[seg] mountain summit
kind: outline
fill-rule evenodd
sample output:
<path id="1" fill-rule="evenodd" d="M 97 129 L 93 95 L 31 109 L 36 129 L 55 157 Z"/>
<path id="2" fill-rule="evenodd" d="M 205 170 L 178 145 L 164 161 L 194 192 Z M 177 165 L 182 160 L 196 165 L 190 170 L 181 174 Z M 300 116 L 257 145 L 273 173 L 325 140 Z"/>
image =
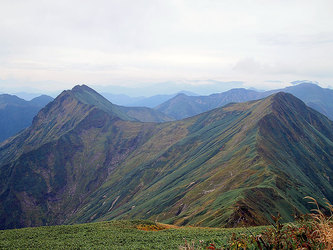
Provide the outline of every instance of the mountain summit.
<path id="1" fill-rule="evenodd" d="M 318 199 L 325 198 L 333 202 L 333 125 L 331 121 L 290 94 L 278 93 L 261 100 L 232 104 L 183 120 L 165 123 L 144 123 L 126 117 L 117 106 L 106 102 L 84 85 L 64 92 L 38 114 L 32 126 L 0 147 L 0 224 L 2 228 L 85 222 L 113 219 L 145 218 L 181 225 L 222 226 L 261 225 L 270 223 L 270 215 L 280 212 L 285 220 L 292 220 L 293 213 L 307 212 L 309 208 L 303 197 L 309 195 Z"/>
<path id="2" fill-rule="evenodd" d="M 81 202 L 105 181 L 109 171 L 125 158 L 125 156 L 139 145 L 146 132 L 152 125 L 148 123 L 134 122 L 135 119 L 128 116 L 120 111 L 120 107 L 112 104 L 93 90 L 84 85 L 75 87 L 71 90 L 64 91 L 53 101 L 40 111 L 34 119 L 31 126 L 14 137 L 0 145 L 0 222 L 1 228 L 9 228 L 27 226 L 55 224 L 63 223 L 68 214 L 74 213 Z"/>

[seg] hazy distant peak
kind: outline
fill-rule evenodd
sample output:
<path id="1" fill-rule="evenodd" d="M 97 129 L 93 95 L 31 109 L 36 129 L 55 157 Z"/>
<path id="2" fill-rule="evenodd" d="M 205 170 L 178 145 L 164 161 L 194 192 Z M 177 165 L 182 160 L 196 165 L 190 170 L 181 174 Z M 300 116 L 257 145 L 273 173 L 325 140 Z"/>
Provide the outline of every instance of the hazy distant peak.
<path id="1" fill-rule="evenodd" d="M 228 91 L 225 92 L 231 92 L 244 91 L 251 91 L 251 90 L 243 88 L 234 88 L 232 89 L 231 89 Z"/>
<path id="2" fill-rule="evenodd" d="M 295 80 L 297 81 L 292 81 L 291 84 L 294 85 L 307 84 L 318 85 L 320 84 L 316 81 L 304 80 Z"/>
<path id="3" fill-rule="evenodd" d="M 322 88 L 318 85 L 310 82 L 306 82 L 298 84 L 295 86 L 293 87 L 308 87 L 306 86 L 310 87 L 319 88 L 317 89 Z"/>
<path id="4" fill-rule="evenodd" d="M 198 96 L 198 94 L 190 91 L 181 90 L 183 91 L 180 91 L 176 94 L 184 94 L 188 96 Z"/>
<path id="5" fill-rule="evenodd" d="M 28 102 L 26 101 L 25 100 L 20 98 L 15 95 L 3 94 L 1 94 L 0 97 L 0 104 L 24 104 Z"/>
<path id="6" fill-rule="evenodd" d="M 32 105 L 42 106 L 40 107 L 44 106 L 53 100 L 54 99 L 50 96 L 46 95 L 42 95 L 37 97 L 36 97 L 32 99 L 29 103 L 34 104 Z"/>
<path id="7" fill-rule="evenodd" d="M 186 96 L 189 96 L 187 94 L 183 93 L 179 93 L 175 96 L 177 97 Z"/>

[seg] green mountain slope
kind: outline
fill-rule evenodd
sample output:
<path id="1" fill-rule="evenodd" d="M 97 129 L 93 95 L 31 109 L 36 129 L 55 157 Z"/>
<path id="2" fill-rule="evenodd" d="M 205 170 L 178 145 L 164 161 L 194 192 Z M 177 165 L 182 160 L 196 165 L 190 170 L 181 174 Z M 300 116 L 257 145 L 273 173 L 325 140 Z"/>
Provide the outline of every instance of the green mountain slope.
<path id="1" fill-rule="evenodd" d="M 179 225 L 224 226 L 268 224 L 271 215 L 280 212 L 286 220 L 291 220 L 294 212 L 308 212 L 307 202 L 302 199 L 306 195 L 333 200 L 333 123 L 324 116 L 308 107 L 301 101 L 289 94 L 279 93 L 262 100 L 233 104 L 180 121 L 161 123 L 145 123 L 132 121 L 123 113 L 106 103 L 91 90 L 81 86 L 70 91 L 64 92 L 38 114 L 30 128 L 0 146 L 0 224 L 2 228 L 98 221 L 102 220 L 138 218 L 162 221 Z"/>
<path id="2" fill-rule="evenodd" d="M 125 107 L 116 105 L 111 103 L 106 99 L 96 92 L 90 88 L 84 85 L 80 86 L 75 86 L 71 92 L 72 92 L 77 99 L 86 104 L 95 106 L 100 109 L 109 112 L 116 114 L 119 117 L 125 120 L 139 121 L 146 122 L 159 122 L 172 121 L 173 119 L 159 111 L 144 107 Z"/>
<path id="3" fill-rule="evenodd" d="M 251 100 L 257 100 L 268 96 L 275 93 L 282 92 L 290 93 L 303 101 L 309 106 L 325 115 L 333 121 L 333 90 L 322 88 L 315 84 L 309 83 L 303 83 L 298 85 L 270 91 L 260 92 L 244 89 L 233 89 L 222 93 L 214 94 L 207 96 L 189 96 L 182 94 L 175 97 L 159 105 L 156 110 L 163 112 L 165 114 L 178 120 L 193 116 L 225 105 L 229 103 L 250 101 Z"/>
<path id="4" fill-rule="evenodd" d="M 208 228 L 186 227 L 177 227 L 170 225 L 157 223 L 145 220 L 132 220 L 130 221 L 123 220 L 119 221 L 114 221 L 73 225 L 40 227 L 29 228 L 9 230 L 0 230 L 0 249 L 99 249 L 149 249 L 177 249 L 185 244 L 184 238 L 189 242 L 194 241 L 197 246 L 200 240 L 203 244 L 208 246 L 213 242 L 220 247 L 224 246 L 227 247 L 232 235 L 238 236 L 240 235 L 249 234 L 249 229 L 245 228 Z M 251 233 L 256 235 L 265 230 L 265 227 L 250 227 Z"/>
<path id="5" fill-rule="evenodd" d="M 0 188 L 0 227 L 16 227 L 62 223 L 68 214 L 73 213 L 82 200 L 103 183 L 108 174 L 120 162 L 134 149 L 140 145 L 146 134 L 151 133 L 152 124 L 130 122 L 130 129 L 126 119 L 134 120 L 125 114 L 120 112 L 118 108 L 101 97 L 94 91 L 85 86 L 78 86 L 69 91 L 65 91 L 38 113 L 33 122 L 32 126 L 0 146 L 0 177 L 1 181 Z"/>
<path id="6" fill-rule="evenodd" d="M 333 165 L 332 122 L 325 117 L 305 106 L 302 102 L 290 95 L 280 93 L 263 100 L 240 104 L 235 104 L 175 123 L 173 130 L 178 127 L 183 129 L 179 141 L 152 158 L 140 162 L 142 151 L 135 152 L 88 201 L 86 205 L 70 222 L 94 220 L 100 216 L 102 220 L 117 218 L 145 218 L 156 219 L 179 225 L 190 224 L 209 226 L 227 225 L 232 226 L 242 223 L 253 225 L 267 224 L 271 214 L 280 212 L 286 220 L 291 220 L 294 212 L 303 212 L 307 211 L 303 196 L 310 195 L 319 198 L 332 198 L 332 169 Z M 158 140 L 164 141 L 167 134 L 158 134 Z M 156 142 L 148 140 L 147 147 Z"/>
<path id="7" fill-rule="evenodd" d="M 325 115 L 330 119 L 333 120 L 333 90 L 331 89 L 322 88 L 315 84 L 308 83 L 305 83 L 294 86 L 285 88 L 283 91 L 292 94 L 303 101 L 304 102 L 310 107 L 320 112 Z"/>

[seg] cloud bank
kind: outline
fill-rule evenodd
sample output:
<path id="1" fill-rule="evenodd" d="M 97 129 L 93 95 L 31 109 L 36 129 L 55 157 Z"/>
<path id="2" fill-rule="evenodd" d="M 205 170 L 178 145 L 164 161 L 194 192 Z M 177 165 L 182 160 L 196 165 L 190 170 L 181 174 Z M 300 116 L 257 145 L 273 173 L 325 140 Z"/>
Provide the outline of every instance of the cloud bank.
<path id="1" fill-rule="evenodd" d="M 84 83 L 92 85 L 117 85 L 134 87 L 138 84 L 171 81 L 192 81 L 199 80 L 204 84 L 205 80 L 212 79 L 223 82 L 244 82 L 245 86 L 261 88 L 283 87 L 296 80 L 307 79 L 329 85 L 333 85 L 333 2 L 329 0 L 283 0 L 279 1 L 267 0 L 239 1 L 197 0 L 138 0 L 97 0 L 93 1 L 73 0 L 44 1 L 40 0 L 23 1 L 1 0 L 0 5 L 1 20 L 0 25 L 0 89 L 13 87 L 53 90 L 70 87 L 78 83 Z"/>

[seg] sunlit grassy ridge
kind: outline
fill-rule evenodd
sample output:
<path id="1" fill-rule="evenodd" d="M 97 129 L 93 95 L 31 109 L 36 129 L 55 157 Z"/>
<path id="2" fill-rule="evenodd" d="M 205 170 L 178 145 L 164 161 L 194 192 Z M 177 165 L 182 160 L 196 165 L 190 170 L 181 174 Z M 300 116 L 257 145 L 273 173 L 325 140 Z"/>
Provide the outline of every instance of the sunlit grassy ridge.
<path id="1" fill-rule="evenodd" d="M 272 216 L 273 222 L 271 226 L 239 228 L 223 228 L 181 227 L 144 220 L 121 220 L 95 223 L 61 226 L 53 226 L 0 231 L 0 249 L 122 249 L 217 249 L 328 249 L 332 249 L 333 243 L 333 229 L 332 216 L 326 214 L 320 209 L 317 201 L 311 197 L 305 197 L 314 208 L 310 214 L 302 215 L 293 223 L 281 224 L 281 219 L 280 215 Z M 326 201 L 326 211 L 333 211 L 332 205 Z"/>
<path id="2" fill-rule="evenodd" d="M 190 241 L 194 240 L 197 242 L 201 240 L 208 244 L 210 242 L 214 242 L 220 245 L 227 243 L 230 239 L 233 232 L 237 235 L 249 232 L 245 229 L 225 229 L 203 228 L 184 227 L 180 228 L 171 228 L 167 225 L 156 224 L 150 221 L 136 220 L 138 221 L 115 221 L 75 225 L 42 227 L 0 231 L 0 249 L 177 249 L 184 244 L 184 239 Z M 264 229 L 260 227 L 258 228 L 250 228 L 251 232 L 256 233 Z M 153 231 L 156 227 L 160 231 Z"/>
<path id="3" fill-rule="evenodd" d="M 310 211 L 303 197 L 307 195 L 317 198 L 333 199 L 333 123 L 322 115 L 305 106 L 301 101 L 289 94 L 280 93 L 261 100 L 228 105 L 181 121 L 161 123 L 144 123 L 119 117 L 113 106 L 95 92 L 86 87 L 76 87 L 71 91 L 65 92 L 40 112 L 31 127 L 0 148 L 0 224 L 2 228 L 44 225 L 83 223 L 115 219 L 149 219 L 177 225 L 216 226 L 262 225 L 270 223 L 271 214 L 281 213 L 284 221 L 293 220 L 293 214 Z"/>
<path id="4" fill-rule="evenodd" d="M 281 215 L 271 216 L 274 223 L 270 226 L 239 228 L 227 228 L 179 227 L 146 220 L 121 220 L 75 225 L 42 227 L 0 231 L 0 249 L 122 249 L 182 249 L 186 250 L 203 249 L 317 249 L 333 249 L 333 228 L 332 213 L 328 216 L 313 197 L 304 197 L 308 202 L 315 206 L 311 213 L 299 216 L 294 223 L 281 224 Z M 326 200 L 326 212 L 333 212 L 333 206 Z"/>
<path id="5" fill-rule="evenodd" d="M 325 155 L 333 152 L 321 147 L 327 142 L 317 135 L 319 130 L 308 123 L 316 121 L 323 129 L 328 124 L 327 130 L 331 130 L 332 126 L 328 120 L 322 119 L 318 113 L 310 113 L 304 104 L 289 95 L 280 95 L 262 100 L 230 105 L 175 123 L 162 125 L 173 131 L 180 131 L 177 136 L 178 142 L 173 140 L 170 132 L 164 133 L 164 128 L 131 155 L 97 192 L 93 194 L 84 208 L 72 219 L 85 221 L 97 217 L 101 219 L 120 218 L 144 218 L 157 219 L 179 225 L 189 224 L 210 226 L 227 225 L 231 226 L 238 223 L 244 223 L 250 225 L 267 224 L 271 214 L 280 212 L 285 220 L 292 220 L 294 213 L 308 212 L 303 197 L 308 193 L 316 197 L 323 197 L 323 194 L 314 190 L 313 185 L 331 185 L 324 181 L 314 184 L 309 176 L 303 170 L 310 171 L 322 166 L 327 170 L 326 174 L 331 175 L 331 156 L 327 157 L 328 162 L 320 162 L 317 167 L 313 159 L 309 166 L 294 154 L 295 150 L 290 142 L 281 147 L 284 136 L 292 133 L 305 144 L 314 142 L 319 144 L 319 148 L 308 149 L 308 154 L 313 150 Z M 143 150 L 153 145 L 163 145 L 159 154 L 153 150 L 144 155 Z M 270 152 L 278 149 L 279 159 L 272 160 Z M 273 124 L 266 124 L 270 117 L 278 117 Z M 326 195 L 332 193 L 332 187 L 326 186 Z M 289 115 L 285 112 L 294 107 L 298 109 Z M 299 183 L 300 177 L 296 171 L 302 174 L 303 183 Z M 304 169 L 299 169 L 298 164 L 303 164 Z M 298 116 L 297 112 L 305 112 L 302 116 Z M 170 140 L 172 144 L 162 144 Z M 148 154 L 149 158 L 141 158 Z M 326 135 L 331 137 L 331 131 Z M 283 155 L 288 154 L 288 159 Z M 283 151 L 288 148 L 288 152 Z"/>

